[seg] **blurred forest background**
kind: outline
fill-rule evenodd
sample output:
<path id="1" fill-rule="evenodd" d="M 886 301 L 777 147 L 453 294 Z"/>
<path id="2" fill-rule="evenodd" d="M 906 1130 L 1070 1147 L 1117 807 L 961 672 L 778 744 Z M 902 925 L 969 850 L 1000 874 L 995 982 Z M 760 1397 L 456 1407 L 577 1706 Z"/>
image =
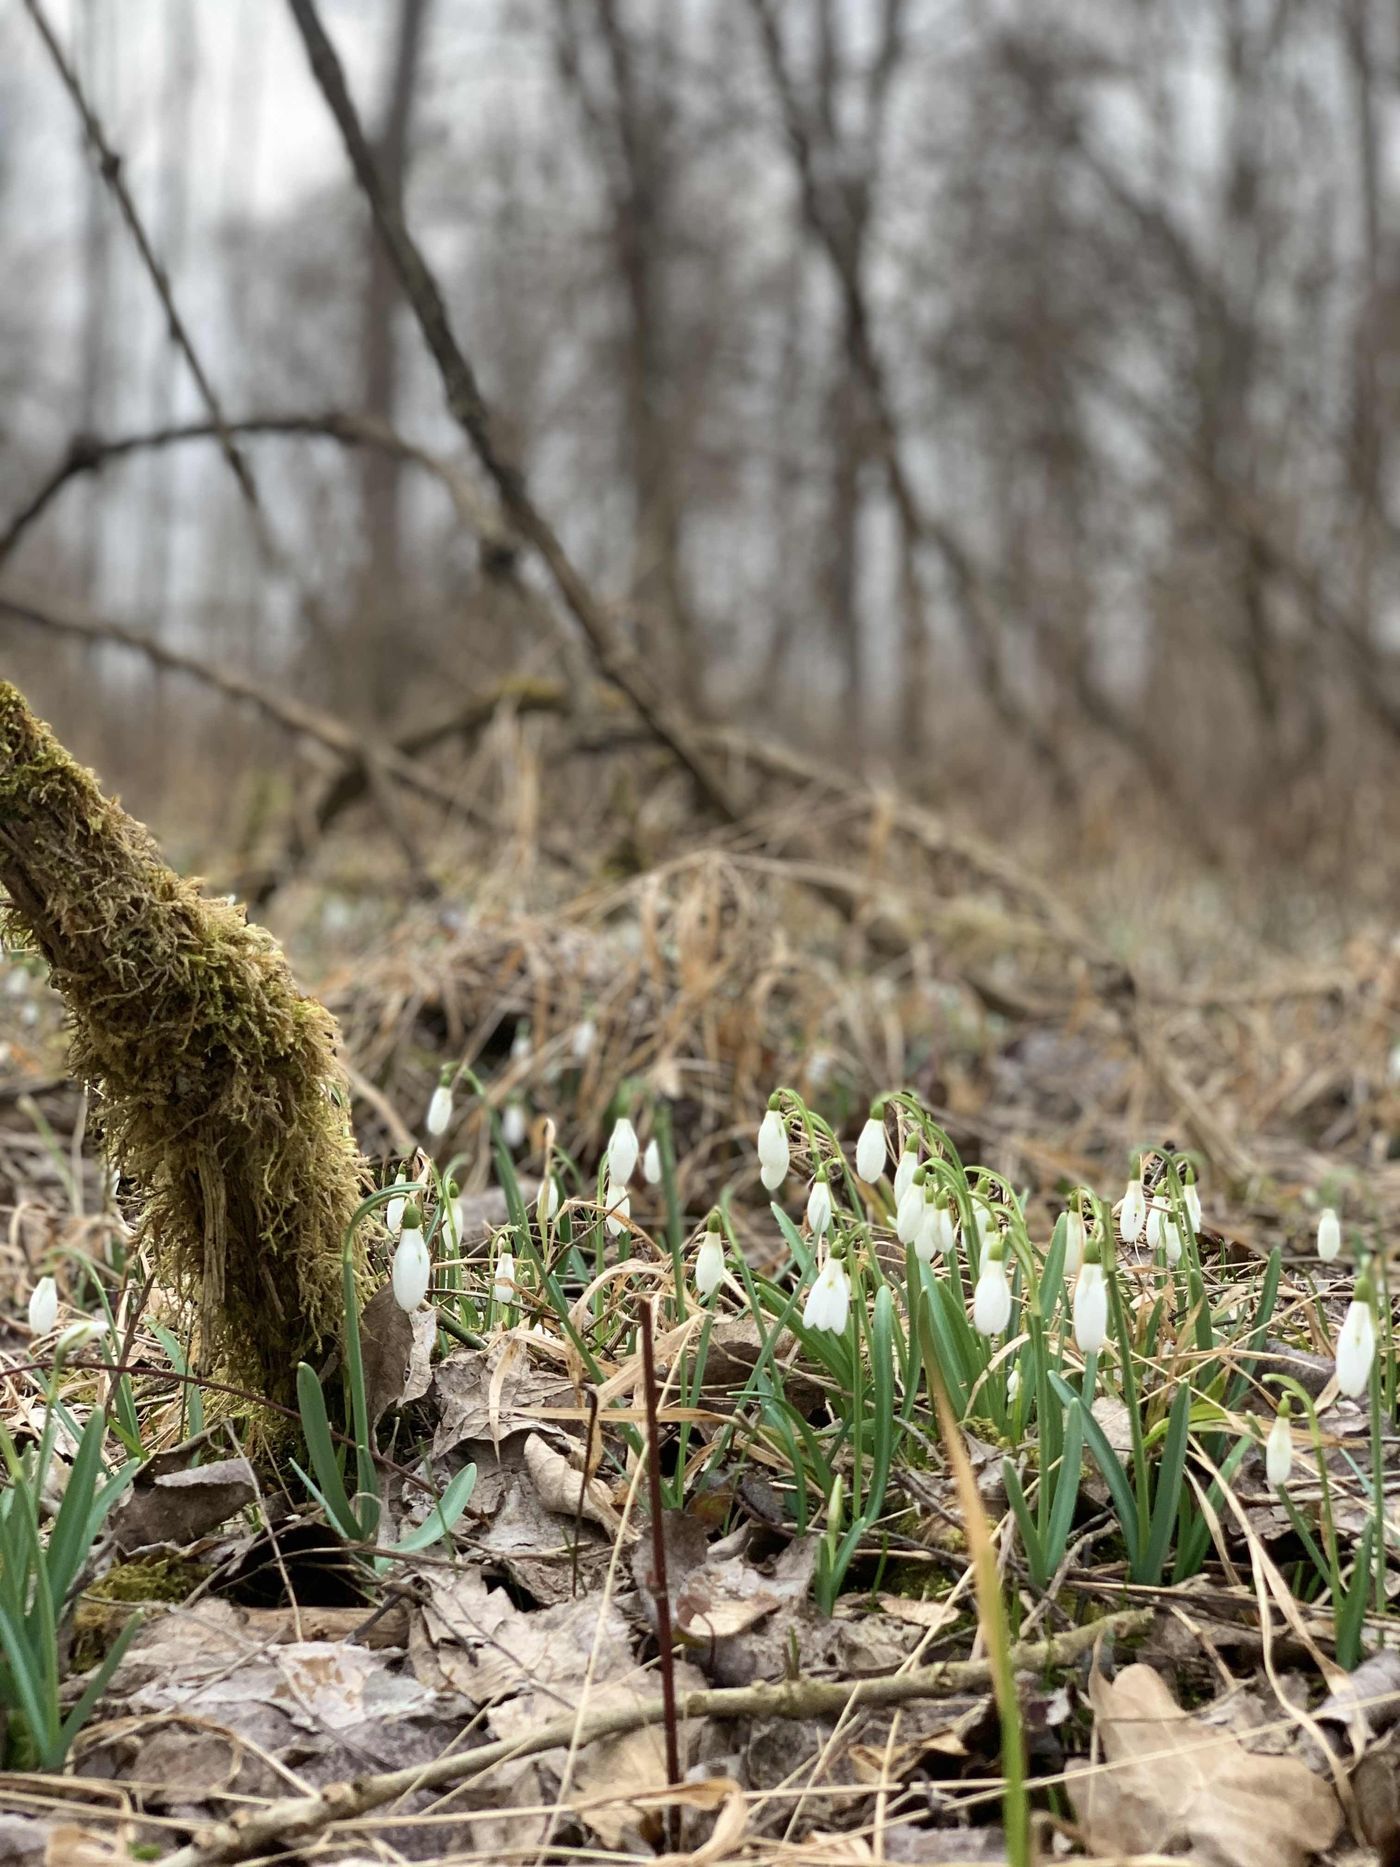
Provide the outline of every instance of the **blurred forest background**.
<path id="1" fill-rule="evenodd" d="M 385 179 L 431 263 L 508 446 L 623 643 L 685 721 L 720 723 L 911 795 L 1070 885 L 1102 870 L 1113 902 L 1149 919 L 1156 885 L 1248 900 L 1253 933 L 1284 949 L 1391 907 L 1400 751 L 1400 488 L 1393 434 L 1400 397 L 1400 12 L 1375 0 L 656 0 L 329 0 L 323 11 Z M 573 622 L 508 527 L 450 415 L 282 0 L 25 0 L 0 18 L 0 665 L 180 858 L 254 894 L 283 832 L 344 766 L 333 746 L 219 690 L 226 675 L 382 743 L 421 749 L 507 839 L 636 841 L 686 782 L 606 697 Z M 133 203 L 230 434 L 224 448 L 127 226 L 114 176 Z M 46 22 L 119 167 L 96 156 L 34 15 Z M 213 685 L 113 639 L 124 630 L 215 672 Z M 489 726 L 502 683 L 524 676 L 506 729 Z M 415 840 L 383 795 L 391 843 Z M 684 819 L 679 807 L 652 826 L 664 845 Z"/>

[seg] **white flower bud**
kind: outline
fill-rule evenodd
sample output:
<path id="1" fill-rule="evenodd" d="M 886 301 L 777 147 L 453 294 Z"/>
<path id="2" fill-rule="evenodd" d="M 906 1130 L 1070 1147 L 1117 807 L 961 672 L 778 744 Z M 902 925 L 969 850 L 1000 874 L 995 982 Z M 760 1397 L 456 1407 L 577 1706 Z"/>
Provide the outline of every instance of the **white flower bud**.
<path id="1" fill-rule="evenodd" d="M 62 1357 L 109 1335 L 110 1327 L 106 1320 L 100 1317 L 85 1317 L 71 1323 L 60 1332 L 54 1346 L 55 1357 Z"/>
<path id="2" fill-rule="evenodd" d="M 405 1222 L 393 1258 L 391 1280 L 395 1301 L 402 1310 L 411 1313 L 420 1307 L 426 1295 L 431 1275 L 431 1260 L 422 1232 L 417 1223 Z M 416 1222 L 417 1209 L 413 1207 L 412 1214 Z"/>
<path id="3" fill-rule="evenodd" d="M 790 1149 L 785 1125 L 779 1111 L 769 1108 L 764 1114 L 758 1132 L 757 1147 L 762 1185 L 770 1192 L 775 1191 L 781 1186 L 788 1173 L 790 1164 Z"/>
<path id="4" fill-rule="evenodd" d="M 515 1275 L 514 1255 L 508 1250 L 501 1250 L 497 1257 L 492 1292 L 496 1304 L 507 1305 L 515 1301 L 514 1279 Z"/>
<path id="5" fill-rule="evenodd" d="M 1075 1288 L 1073 1311 L 1075 1340 L 1080 1352 L 1086 1356 L 1099 1353 L 1106 1341 L 1108 1321 L 1108 1294 L 1104 1267 L 1098 1262 L 1090 1261 L 1083 1264 Z"/>
<path id="6" fill-rule="evenodd" d="M 903 1198 L 909 1187 L 919 1164 L 918 1145 L 912 1141 L 901 1151 L 896 1168 L 893 1185 L 896 1207 Z"/>
<path id="7" fill-rule="evenodd" d="M 1202 1220 L 1202 1206 L 1198 1186 L 1194 1179 L 1189 1179 L 1184 1183 L 1182 1196 L 1184 1208 L 1193 1233 L 1199 1233 Z"/>
<path id="8" fill-rule="evenodd" d="M 630 1212 L 630 1195 L 625 1185 L 620 1185 L 610 1177 L 605 1188 L 605 1223 L 608 1234 L 614 1237 L 620 1236 L 629 1230 Z"/>
<path id="9" fill-rule="evenodd" d="M 826 1179 L 817 1178 L 813 1183 L 809 1194 L 806 1211 L 807 1222 L 814 1239 L 820 1239 L 832 1223 L 833 1209 L 830 1189 Z"/>
<path id="10" fill-rule="evenodd" d="M 706 1230 L 697 1251 L 695 1263 L 695 1282 L 697 1291 L 702 1301 L 707 1301 L 722 1284 L 725 1274 L 725 1253 L 723 1236 L 720 1232 Z"/>
<path id="11" fill-rule="evenodd" d="M 559 1185 L 553 1175 L 546 1175 L 541 1182 L 536 1198 L 536 1212 L 541 1225 L 548 1225 L 555 1217 L 561 1204 Z"/>
<path id="12" fill-rule="evenodd" d="M 1338 1257 L 1341 1246 L 1341 1231 L 1339 1219 L 1335 1209 L 1328 1207 L 1319 1216 L 1316 1239 L 1317 1256 L 1324 1262 L 1332 1262 Z"/>
<path id="13" fill-rule="evenodd" d="M 887 1158 L 887 1140 L 883 1121 L 872 1115 L 865 1123 L 858 1138 L 855 1156 L 856 1172 L 859 1178 L 869 1184 L 875 1183 L 884 1171 Z"/>
<path id="14" fill-rule="evenodd" d="M 30 1296 L 28 1307 L 28 1321 L 31 1332 L 37 1338 L 46 1337 L 55 1327 L 59 1306 L 56 1282 L 52 1275 L 39 1278 Z"/>
<path id="15" fill-rule="evenodd" d="M 427 1133 L 434 1138 L 439 1138 L 446 1132 L 452 1117 L 453 1107 L 453 1093 L 449 1084 L 440 1082 L 432 1094 L 425 1121 Z"/>
<path id="16" fill-rule="evenodd" d="M 658 1140 L 654 1137 L 648 1141 L 642 1160 L 642 1169 L 645 1182 L 653 1186 L 660 1184 L 663 1177 L 663 1165 Z"/>
<path id="17" fill-rule="evenodd" d="M 511 1043 L 510 1057 L 513 1062 L 522 1063 L 528 1061 L 532 1054 L 532 1038 L 531 1029 L 528 1023 L 521 1023 L 517 1027 Z"/>
<path id="18" fill-rule="evenodd" d="M 1136 1177 L 1129 1181 L 1119 1209 L 1119 1224 L 1120 1234 L 1125 1244 L 1134 1244 L 1142 1236 L 1147 1216 L 1147 1204 L 1141 1177 Z"/>
<path id="19" fill-rule="evenodd" d="M 1184 1246 L 1179 1225 L 1174 1217 L 1168 1216 L 1164 1218 L 1161 1230 L 1162 1242 L 1168 1267 L 1175 1268 L 1182 1258 Z"/>
<path id="20" fill-rule="evenodd" d="M 1021 1373 L 1019 1367 L 1014 1367 L 1009 1374 L 1007 1382 L 1007 1396 L 1008 1404 L 1014 1405 L 1020 1394 L 1022 1383 Z"/>
<path id="21" fill-rule="evenodd" d="M 501 1135 L 506 1148 L 513 1153 L 518 1151 L 525 1141 L 528 1129 L 527 1117 L 523 1106 L 517 1101 L 510 1101 L 501 1112 Z"/>
<path id="22" fill-rule="evenodd" d="M 1366 1389 L 1375 1355 L 1376 1341 L 1374 1319 L 1369 1298 L 1357 1297 L 1350 1304 L 1338 1339 L 1336 1361 L 1336 1375 L 1340 1391 L 1350 1398 L 1358 1398 Z"/>
<path id="23" fill-rule="evenodd" d="M 1164 1214 L 1158 1206 L 1154 1204 L 1149 1207 L 1145 1227 L 1145 1238 L 1148 1249 L 1155 1253 L 1161 1246 Z"/>
<path id="24" fill-rule="evenodd" d="M 850 1301 L 850 1282 L 842 1260 L 830 1257 L 818 1274 L 806 1299 L 803 1314 L 804 1327 L 813 1330 L 824 1330 L 843 1335 L 848 1324 Z"/>
<path id="25" fill-rule="evenodd" d="M 999 1335 L 1007 1328 L 1012 1313 L 1012 1293 L 1005 1263 L 1002 1258 L 989 1252 L 984 1260 L 973 1297 L 973 1324 L 979 1333 L 988 1337 Z"/>
<path id="26" fill-rule="evenodd" d="M 905 1245 L 916 1244 L 925 1220 L 926 1203 L 924 1186 L 916 1182 L 910 1185 L 899 1201 L 896 1211 L 896 1233 L 900 1242 Z"/>
<path id="27" fill-rule="evenodd" d="M 582 1065 L 592 1053 L 596 1043 L 597 1029 L 593 1018 L 584 1018 L 573 1030 L 570 1046 L 573 1061 L 577 1064 Z"/>
<path id="28" fill-rule="evenodd" d="M 617 1186 L 625 1188 L 631 1180 L 636 1169 L 640 1152 L 639 1141 L 631 1121 L 625 1116 L 615 1122 L 607 1147 L 607 1164 L 609 1177 Z"/>
<path id="29" fill-rule="evenodd" d="M 1275 1419 L 1267 1440 L 1265 1458 L 1268 1482 L 1275 1490 L 1281 1490 L 1287 1486 L 1293 1463 L 1293 1440 L 1287 1412 L 1281 1409 Z"/>

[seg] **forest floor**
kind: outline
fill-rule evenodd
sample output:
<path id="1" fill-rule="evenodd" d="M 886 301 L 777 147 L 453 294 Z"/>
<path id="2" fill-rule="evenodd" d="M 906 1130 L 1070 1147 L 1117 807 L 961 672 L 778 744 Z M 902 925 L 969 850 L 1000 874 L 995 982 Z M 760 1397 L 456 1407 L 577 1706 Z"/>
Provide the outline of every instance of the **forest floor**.
<path id="1" fill-rule="evenodd" d="M 403 1171 L 420 1199 L 433 1260 L 428 1303 L 410 1316 L 381 1295 L 362 1314 L 370 1477 L 341 1510 L 305 1419 L 254 1428 L 235 1400 L 188 1377 L 189 1317 L 148 1275 L 136 1189 L 111 1183 L 100 1154 L 100 1112 L 66 1075 L 61 1004 L 35 959 L 13 955 L 0 971 L 0 1415 L 15 1463 L 7 1513 L 28 1482 L 42 1548 L 61 1539 L 65 1486 L 105 1504 L 57 1594 L 48 1686 L 63 1717 L 95 1681 L 102 1691 L 44 1755 L 8 1647 L 0 1861 L 331 1859 L 884 1862 L 1191 1859 L 1227 1867 L 1400 1858 L 1400 1647 L 1388 1624 L 1397 1587 L 1396 1372 L 1385 1259 L 1400 1208 L 1400 953 L 1383 930 L 1290 914 L 1286 949 L 1248 881 L 1251 925 L 1221 887 L 1127 862 L 1059 890 L 920 813 L 828 806 L 718 842 L 602 849 L 583 875 L 545 866 L 528 838 L 424 901 L 385 884 L 382 851 L 319 868 L 283 893 L 273 917 L 302 979 L 340 1019 L 356 1133 L 378 1187 Z M 1358 1395 L 1339 1389 L 1337 1336 L 1367 1268 L 1380 1341 Z M 87 1315 L 112 1328 L 62 1348 L 23 1321 L 33 1287 L 56 1277 L 60 1327 Z M 923 1165 L 931 1231 L 902 1223 L 893 1181 L 904 1148 Z M 1081 1217 L 1111 1293 L 1098 1346 L 1071 1211 Z M 768 1190 L 754 1135 L 775 1091 L 789 1172 Z M 386 1285 L 397 1238 L 383 1201 L 364 1216 L 375 1289 Z M 814 1280 L 838 1260 L 851 1297 L 838 1329 L 808 1303 Z M 611 1136 L 624 1116 L 639 1137 L 624 1217 Z M 441 1136 L 424 1125 L 441 1070 L 465 1065 Z M 1283 1398 L 1292 1470 L 1272 1482 L 1265 1453 Z M 870 1179 L 854 1167 L 873 1101 L 886 1135 Z M 469 1465 L 476 1479 L 453 1522 L 435 1522 L 436 1500 Z M 1140 1161 L 1148 1218 L 1141 1231 L 1117 1208 Z M 1012 1301 L 1001 1328 L 980 1325 L 1001 1264 Z M 1338 1213 L 1341 1250 L 1318 1257 L 1319 1217 Z M 695 1289 L 707 1237 L 719 1289 Z M 809 1199 L 814 1173 L 830 1190 L 831 1221 Z"/>

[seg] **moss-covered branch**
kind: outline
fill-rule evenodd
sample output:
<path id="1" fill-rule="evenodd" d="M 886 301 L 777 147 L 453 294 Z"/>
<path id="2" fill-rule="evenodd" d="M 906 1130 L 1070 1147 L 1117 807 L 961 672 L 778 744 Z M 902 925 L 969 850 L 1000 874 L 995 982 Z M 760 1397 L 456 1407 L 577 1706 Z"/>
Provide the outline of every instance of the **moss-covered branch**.
<path id="1" fill-rule="evenodd" d="M 111 1158 L 144 1195 L 143 1231 L 163 1276 L 198 1305 L 201 1360 L 277 1400 L 291 1397 L 297 1359 L 316 1356 L 339 1334 L 341 1239 L 361 1191 L 361 1166 L 349 1127 L 334 1022 L 322 1006 L 298 991 L 277 943 L 231 903 L 208 900 L 162 861 L 148 832 L 103 793 L 9 684 L 0 683 L 0 882 L 9 898 L 5 931 L 30 937 L 46 958 L 69 1015 L 72 1070 L 90 1085 Z"/>

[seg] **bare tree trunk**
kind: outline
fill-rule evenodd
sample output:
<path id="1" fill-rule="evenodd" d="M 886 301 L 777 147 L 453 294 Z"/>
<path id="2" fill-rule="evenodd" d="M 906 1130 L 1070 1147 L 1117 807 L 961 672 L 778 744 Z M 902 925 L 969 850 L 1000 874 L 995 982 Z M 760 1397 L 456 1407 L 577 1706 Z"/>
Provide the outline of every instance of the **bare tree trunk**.
<path id="1" fill-rule="evenodd" d="M 401 642 L 391 626 L 402 583 L 401 462 L 388 450 L 370 449 L 362 454 L 360 478 L 365 550 L 360 596 L 360 653 L 347 658 L 346 678 L 362 690 L 367 684 L 378 706 L 392 711 L 404 664 Z M 396 336 L 398 294 L 394 271 L 374 224 L 366 227 L 365 280 L 361 331 L 364 414 L 393 428 L 398 410 L 399 375 Z M 430 0 L 400 0 L 393 58 L 376 146 L 379 173 L 394 211 L 402 209 L 409 163 L 412 121 Z"/>

